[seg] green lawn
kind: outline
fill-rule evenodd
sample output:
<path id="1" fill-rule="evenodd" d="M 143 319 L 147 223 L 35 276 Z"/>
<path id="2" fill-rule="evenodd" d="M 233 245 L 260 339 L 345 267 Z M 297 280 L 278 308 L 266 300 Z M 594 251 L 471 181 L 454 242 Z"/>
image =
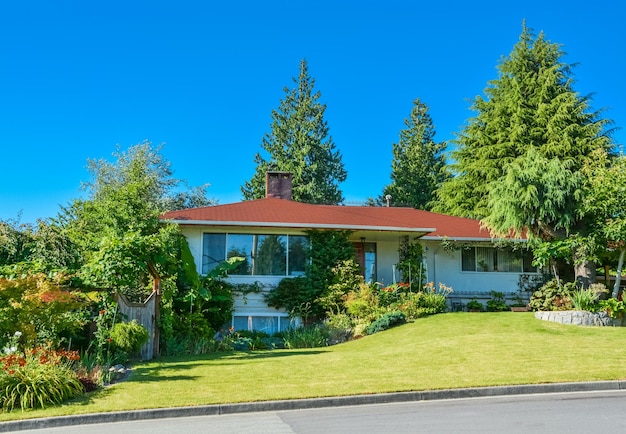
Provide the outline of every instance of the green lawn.
<path id="1" fill-rule="evenodd" d="M 420 319 L 412 323 L 341 345 L 319 349 L 224 353 L 193 357 L 165 358 L 135 366 L 128 380 L 60 407 L 34 411 L 0 414 L 0 420 L 151 408 L 342 395 L 516 384 L 626 379 L 626 328 L 586 328 L 564 325 L 536 320 L 532 313 L 508 313 L 448 313 Z"/>

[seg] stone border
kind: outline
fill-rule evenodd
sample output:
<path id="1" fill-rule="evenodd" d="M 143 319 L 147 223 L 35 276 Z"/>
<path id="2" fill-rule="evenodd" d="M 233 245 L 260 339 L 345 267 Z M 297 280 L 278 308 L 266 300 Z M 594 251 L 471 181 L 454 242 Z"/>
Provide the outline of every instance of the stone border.
<path id="1" fill-rule="evenodd" d="M 535 318 L 562 324 L 568 324 L 582 326 L 622 326 L 621 321 L 612 320 L 606 312 L 593 312 L 569 310 L 567 311 L 535 311 Z"/>

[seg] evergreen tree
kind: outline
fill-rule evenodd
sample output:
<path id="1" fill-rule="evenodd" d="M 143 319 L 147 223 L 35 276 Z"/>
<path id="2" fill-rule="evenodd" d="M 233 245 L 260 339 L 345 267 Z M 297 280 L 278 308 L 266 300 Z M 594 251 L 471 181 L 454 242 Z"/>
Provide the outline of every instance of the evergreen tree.
<path id="1" fill-rule="evenodd" d="M 573 90 L 571 66 L 562 62 L 563 53 L 559 46 L 545 39 L 542 32 L 537 37 L 524 25 L 520 39 L 509 56 L 500 63 L 498 79 L 491 81 L 485 92 L 488 98 L 477 97 L 472 106 L 478 115 L 472 119 L 456 141 L 457 149 L 453 154 L 456 176 L 443 184 L 437 194 L 439 200 L 435 210 L 462 216 L 482 219 L 495 235 L 509 234 L 511 229 L 519 234 L 525 231 L 532 237 L 545 241 L 567 241 L 571 247 L 576 276 L 585 285 L 593 279 L 594 267 L 589 260 L 593 255 L 593 239 L 590 235 L 590 222 L 582 214 L 584 175 L 580 172 L 595 150 L 611 150 L 612 144 L 606 126 L 611 122 L 601 118 L 600 112 L 590 112 L 590 98 L 581 96 Z"/>
<path id="2" fill-rule="evenodd" d="M 245 200 L 257 199 L 265 197 L 265 178 L 267 170 L 278 170 L 292 173 L 293 190 L 292 197 L 294 201 L 319 204 L 338 204 L 344 199 L 338 185 L 345 180 L 347 175 L 341 160 L 341 154 L 335 148 L 327 123 L 324 119 L 325 105 L 319 102 L 320 92 L 314 92 L 315 80 L 309 76 L 307 62 L 303 59 L 300 63 L 300 72 L 298 78 L 293 80 L 296 86 L 292 89 L 284 88 L 285 96 L 280 102 L 279 109 L 272 111 L 271 131 L 262 138 L 262 147 L 269 156 L 267 160 L 258 152 L 255 157 L 256 171 L 250 180 L 245 182 L 241 189 Z"/>
<path id="3" fill-rule="evenodd" d="M 444 183 L 437 193 L 438 202 L 434 210 L 460 216 L 483 219 L 491 214 L 489 200 L 490 191 L 503 180 L 509 165 L 532 149 L 540 156 L 549 160 L 557 159 L 572 172 L 578 171 L 593 150 L 599 148 L 609 149 L 611 142 L 604 129 L 608 121 L 601 118 L 599 112 L 589 112 L 590 97 L 583 97 L 574 91 L 571 66 L 561 60 L 564 54 L 559 45 L 546 40 L 542 32 L 536 37 L 524 24 L 521 36 L 510 55 L 502 60 L 498 67 L 498 78 L 490 82 L 485 91 L 486 99 L 479 96 L 474 100 L 472 107 L 476 113 L 455 141 L 456 151 L 452 153 L 454 177 Z"/>
<path id="4" fill-rule="evenodd" d="M 400 131 L 400 137 L 398 143 L 393 144 L 393 155 L 391 179 L 391 184 L 385 187 L 380 202 L 382 202 L 387 195 L 391 196 L 390 202 L 397 206 L 408 206 L 418 209 L 424 209 L 429 210 L 436 190 L 447 177 L 445 169 L 445 142 L 435 142 L 434 137 L 436 133 L 431 117 L 428 112 L 428 107 L 418 98 L 414 102 L 410 117 L 404 121 L 406 128 Z"/>

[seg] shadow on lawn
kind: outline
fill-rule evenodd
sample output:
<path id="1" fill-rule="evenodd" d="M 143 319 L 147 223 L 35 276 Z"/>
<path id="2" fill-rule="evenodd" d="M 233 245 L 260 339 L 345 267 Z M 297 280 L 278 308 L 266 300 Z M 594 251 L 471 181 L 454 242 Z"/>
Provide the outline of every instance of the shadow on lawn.
<path id="1" fill-rule="evenodd" d="M 271 350 L 271 351 L 237 352 L 222 352 L 199 355 L 181 356 L 172 356 L 162 357 L 133 367 L 131 375 L 124 381 L 133 382 L 167 381 L 176 380 L 194 380 L 197 376 L 176 374 L 174 375 L 167 375 L 168 371 L 183 371 L 193 369 L 200 365 L 206 364 L 208 365 L 219 366 L 239 364 L 243 361 L 249 360 L 268 359 L 296 356 L 316 355 L 326 351 L 320 350 L 292 351 Z"/>
<path id="2" fill-rule="evenodd" d="M 322 353 L 327 351 L 319 348 L 317 349 L 293 350 L 269 350 L 247 351 L 230 351 L 216 352 L 197 355 L 173 356 L 163 356 L 146 363 L 149 364 L 156 363 L 163 364 L 170 364 L 174 366 L 178 363 L 182 363 L 186 364 L 200 362 L 224 360 L 242 360 L 278 358 L 294 356 L 314 355 Z"/>

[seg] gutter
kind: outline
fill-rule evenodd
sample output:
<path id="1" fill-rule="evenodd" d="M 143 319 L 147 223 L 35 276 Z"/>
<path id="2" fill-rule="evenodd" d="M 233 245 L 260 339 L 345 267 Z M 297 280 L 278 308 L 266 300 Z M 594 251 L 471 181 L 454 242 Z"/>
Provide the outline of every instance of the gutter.
<path id="1" fill-rule="evenodd" d="M 415 232 L 427 234 L 437 230 L 434 228 L 413 228 L 385 226 L 365 226 L 342 224 L 328 224 L 306 223 L 265 222 L 220 221 L 200 220 L 181 220 L 171 219 L 173 220 L 162 219 L 161 222 L 165 222 L 176 223 L 180 225 L 199 226 L 220 226 L 259 227 L 295 228 L 326 229 L 341 229 L 350 230 L 373 231 L 400 232 Z"/>
<path id="2" fill-rule="evenodd" d="M 482 242 L 489 242 L 491 243 L 500 241 L 517 242 L 526 242 L 529 240 L 518 238 L 514 239 L 508 238 L 501 238 L 479 237 L 463 237 L 443 236 L 439 236 L 427 235 L 423 237 L 422 236 L 422 240 L 435 241 L 459 241 Z"/>

